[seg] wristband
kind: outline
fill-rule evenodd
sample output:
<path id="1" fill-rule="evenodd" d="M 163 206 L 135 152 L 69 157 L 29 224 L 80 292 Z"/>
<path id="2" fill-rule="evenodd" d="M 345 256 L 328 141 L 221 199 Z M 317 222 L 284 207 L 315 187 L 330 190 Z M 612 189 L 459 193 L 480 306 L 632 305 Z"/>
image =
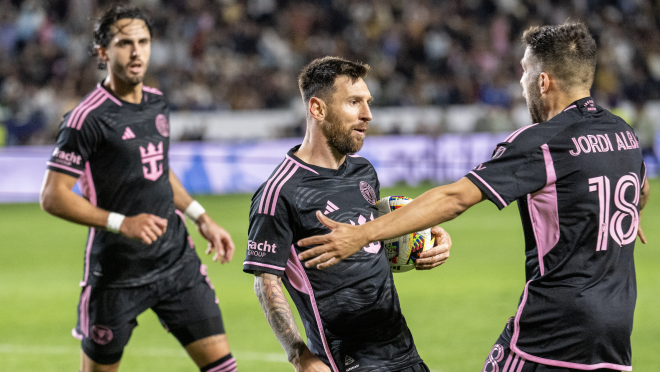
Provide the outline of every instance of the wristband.
<path id="1" fill-rule="evenodd" d="M 106 228 L 109 231 L 115 233 L 119 233 L 120 228 L 125 218 L 125 216 L 121 214 L 113 212 L 110 212 L 110 213 L 107 219 Z"/>
<path id="2" fill-rule="evenodd" d="M 195 200 L 194 199 L 186 209 L 184 213 L 184 214 L 192 220 L 196 222 L 199 217 L 206 212 L 204 208 Z"/>

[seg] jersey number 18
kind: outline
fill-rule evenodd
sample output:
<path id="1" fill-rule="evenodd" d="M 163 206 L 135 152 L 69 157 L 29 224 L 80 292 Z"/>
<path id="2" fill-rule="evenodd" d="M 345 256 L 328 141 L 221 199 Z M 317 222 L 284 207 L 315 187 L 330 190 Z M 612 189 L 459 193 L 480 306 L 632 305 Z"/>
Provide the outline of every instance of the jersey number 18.
<path id="1" fill-rule="evenodd" d="M 599 228 L 597 246 L 597 251 L 606 250 L 609 236 L 611 236 L 618 245 L 622 246 L 633 242 L 636 238 L 638 227 L 639 216 L 637 208 L 640 197 L 640 184 L 637 174 L 631 173 L 620 178 L 616 185 L 614 195 L 614 202 L 617 209 L 610 218 L 611 191 L 609 178 L 606 176 L 595 177 L 589 179 L 589 192 L 598 192 L 599 202 Z M 628 202 L 625 198 L 628 187 L 633 187 L 634 191 L 634 197 L 632 202 Z M 623 230 L 623 220 L 629 216 L 632 218 L 629 228 L 625 233 Z"/>

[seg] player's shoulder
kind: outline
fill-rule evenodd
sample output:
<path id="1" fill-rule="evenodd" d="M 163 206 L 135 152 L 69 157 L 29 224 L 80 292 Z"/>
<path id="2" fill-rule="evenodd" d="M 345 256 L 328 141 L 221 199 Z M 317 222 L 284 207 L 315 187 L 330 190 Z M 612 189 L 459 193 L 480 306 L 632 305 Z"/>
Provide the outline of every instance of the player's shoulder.
<path id="1" fill-rule="evenodd" d="M 346 161 L 348 164 L 348 168 L 344 174 L 343 178 L 346 179 L 358 178 L 362 180 L 372 180 L 379 188 L 378 176 L 375 168 L 371 162 L 367 159 L 358 155 L 347 155 Z"/>
<path id="2" fill-rule="evenodd" d="M 165 102 L 167 105 L 167 99 L 164 93 L 158 89 L 150 86 L 143 85 L 142 90 L 146 97 L 145 98 L 147 102 Z"/>
<path id="3" fill-rule="evenodd" d="M 302 180 L 310 175 L 318 175 L 318 172 L 289 154 L 287 154 L 281 163 L 276 166 L 268 178 L 259 188 L 254 194 L 252 199 L 250 216 L 257 214 L 262 214 L 275 215 L 277 210 L 288 209 L 292 208 L 295 204 L 295 194 L 298 187 Z"/>
<path id="4" fill-rule="evenodd" d="M 525 126 L 518 129 L 509 134 L 498 146 L 507 148 L 514 147 L 523 150 L 525 149 L 538 147 L 539 145 L 547 142 L 551 136 L 551 134 L 547 129 L 546 123 L 537 123 Z"/>
<path id="5" fill-rule="evenodd" d="M 100 115 L 106 110 L 113 107 L 118 107 L 123 106 L 121 102 L 98 83 L 94 89 L 87 94 L 75 108 L 64 115 L 61 129 L 70 128 L 76 130 L 81 130 L 84 124 L 87 125 L 94 122 L 94 119 Z"/>
<path id="6" fill-rule="evenodd" d="M 511 133 L 500 145 L 504 147 L 516 147 L 522 151 L 531 150 L 536 150 L 542 145 L 547 144 L 562 134 L 590 119 L 580 114 L 578 110 L 571 111 L 575 105 L 569 107 L 563 112 L 547 121 L 533 124 L 522 127 Z"/>
<path id="7" fill-rule="evenodd" d="M 373 168 L 373 166 L 371 162 L 367 159 L 361 156 L 356 154 L 351 154 L 353 155 L 347 155 L 347 161 L 348 161 L 353 164 L 359 166 L 365 166 Z"/>
<path id="8" fill-rule="evenodd" d="M 606 109 L 602 109 L 603 111 L 603 115 L 608 118 L 611 122 L 616 123 L 617 126 L 621 128 L 620 130 L 634 130 L 634 129 L 626 120 L 614 113 Z"/>

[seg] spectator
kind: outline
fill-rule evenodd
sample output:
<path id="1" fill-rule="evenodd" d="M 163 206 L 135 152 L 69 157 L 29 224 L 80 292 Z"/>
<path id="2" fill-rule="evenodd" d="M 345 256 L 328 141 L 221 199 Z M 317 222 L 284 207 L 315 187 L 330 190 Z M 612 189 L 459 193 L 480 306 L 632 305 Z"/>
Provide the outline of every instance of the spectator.
<path id="1" fill-rule="evenodd" d="M 584 19 L 600 45 L 594 95 L 602 103 L 614 98 L 635 102 L 640 93 L 646 99 L 660 99 L 660 3 L 652 0 L 620 1 L 574 1 L 530 0 L 442 2 L 427 0 L 362 0 L 358 1 L 338 0 L 133 0 L 132 4 L 144 7 L 153 20 L 156 36 L 148 82 L 168 94 L 173 110 L 228 110 L 287 108 L 299 102 L 297 88 L 288 83 L 307 62 L 324 55 L 335 55 L 368 63 L 373 67 L 369 82 L 378 106 L 417 105 L 477 104 L 508 108 L 520 101 L 520 96 L 511 93 L 511 86 L 518 84 L 521 72 L 515 65 L 522 55 L 516 36 L 531 24 L 557 24 L 569 19 Z M 21 122 L 32 115 L 21 110 L 40 111 L 42 126 L 27 127 L 43 134 L 33 138 L 35 131 L 16 143 L 36 143 L 46 140 L 63 113 L 100 79 L 87 65 L 95 62 L 81 46 L 90 42 L 89 21 L 106 3 L 99 0 L 0 0 L 0 106 L 6 114 L 5 122 Z M 29 95 L 15 92 L 34 91 Z"/>

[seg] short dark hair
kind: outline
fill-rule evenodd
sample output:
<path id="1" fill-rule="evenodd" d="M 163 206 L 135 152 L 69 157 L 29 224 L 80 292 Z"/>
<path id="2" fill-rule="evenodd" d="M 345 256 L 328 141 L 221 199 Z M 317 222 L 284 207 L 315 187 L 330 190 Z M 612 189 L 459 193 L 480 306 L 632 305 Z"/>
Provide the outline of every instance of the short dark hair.
<path id="1" fill-rule="evenodd" d="M 335 81 L 338 76 L 347 76 L 354 82 L 366 76 L 370 70 L 370 65 L 350 61 L 337 57 L 327 56 L 313 61 L 304 67 L 298 78 L 298 84 L 302 95 L 303 101 L 307 104 L 312 97 L 318 97 L 329 103 L 333 94 L 336 90 Z"/>
<path id="2" fill-rule="evenodd" d="M 536 58 L 540 64 L 540 68 L 553 74 L 560 80 L 560 89 L 569 90 L 576 87 L 592 87 L 596 65 L 596 43 L 585 24 L 578 22 L 551 26 L 532 26 L 523 33 L 522 42 L 525 46 L 530 48 L 532 56 Z"/>
<path id="3" fill-rule="evenodd" d="M 152 25 L 149 19 L 139 8 L 127 7 L 120 5 L 113 5 L 105 11 L 103 13 L 98 19 L 94 26 L 94 30 L 93 34 L 94 38 L 94 42 L 91 53 L 93 57 L 98 55 L 96 48 L 97 46 L 104 47 L 108 47 L 113 36 L 111 28 L 116 22 L 122 19 L 140 19 L 144 22 L 149 32 L 150 36 L 153 36 L 153 30 Z M 99 61 L 98 65 L 99 69 L 105 69 L 106 65 L 104 61 Z"/>

